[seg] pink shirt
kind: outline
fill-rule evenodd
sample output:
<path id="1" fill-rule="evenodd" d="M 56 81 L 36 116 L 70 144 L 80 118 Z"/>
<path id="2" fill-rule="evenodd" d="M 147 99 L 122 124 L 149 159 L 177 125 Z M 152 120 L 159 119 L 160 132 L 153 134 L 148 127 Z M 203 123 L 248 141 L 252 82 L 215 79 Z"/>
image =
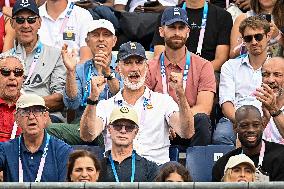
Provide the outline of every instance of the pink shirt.
<path id="1" fill-rule="evenodd" d="M 212 63 L 192 53 L 191 52 L 191 57 L 190 66 L 187 79 L 185 91 L 188 102 L 191 107 L 196 104 L 198 92 L 203 91 L 207 91 L 216 92 L 216 85 L 213 66 L 212 67 Z M 146 78 L 146 85 L 153 91 L 162 93 L 163 91 L 161 71 L 161 65 L 160 61 L 154 59 L 154 60 L 147 61 L 149 65 L 148 72 Z M 178 72 L 183 73 L 184 69 L 184 66 L 186 62 L 186 55 L 178 65 L 172 65 L 166 57 L 164 58 L 166 70 L 167 84 L 170 72 Z M 168 91 L 169 95 L 173 97 L 177 103 L 177 98 L 175 93 L 173 89 L 168 85 Z"/>

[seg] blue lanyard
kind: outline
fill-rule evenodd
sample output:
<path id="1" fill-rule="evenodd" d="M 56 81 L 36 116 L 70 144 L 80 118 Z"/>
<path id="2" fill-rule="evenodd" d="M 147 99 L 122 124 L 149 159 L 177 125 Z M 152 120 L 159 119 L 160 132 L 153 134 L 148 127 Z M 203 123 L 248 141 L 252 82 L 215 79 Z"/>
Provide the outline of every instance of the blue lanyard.
<path id="1" fill-rule="evenodd" d="M 131 182 L 134 182 L 135 172 L 135 160 L 136 154 L 134 150 L 132 152 L 132 167 L 131 178 Z M 115 167 L 114 162 L 112 158 L 111 154 L 110 152 L 109 159 L 109 160 L 111 164 L 112 171 L 114 175 L 116 182 L 120 182 L 118 177 L 117 172 Z"/>
<path id="2" fill-rule="evenodd" d="M 46 134 L 46 139 L 45 144 L 44 151 L 42 155 L 38 170 L 37 175 L 35 181 L 36 182 L 40 182 L 43 171 L 43 169 L 44 167 L 47 154 L 49 142 L 50 140 L 50 136 L 47 132 Z M 19 149 L 18 153 L 19 157 L 19 182 L 23 183 L 23 170 L 21 158 L 21 134 L 19 138 L 18 137 L 19 145 Z"/>
<path id="3" fill-rule="evenodd" d="M 164 53 L 162 53 L 160 57 L 161 71 L 162 80 L 163 92 L 164 94 L 168 93 L 167 91 L 166 74 L 166 70 L 164 60 Z M 187 78 L 188 77 L 188 73 L 190 66 L 191 57 L 190 52 L 187 51 L 186 54 L 186 63 L 184 67 L 183 80 L 183 87 L 185 90 Z"/>
<path id="4" fill-rule="evenodd" d="M 90 94 L 91 88 L 91 79 L 93 75 L 94 77 L 94 73 L 92 71 L 93 67 L 93 63 L 91 63 L 88 69 L 88 72 L 86 74 L 86 85 L 83 90 L 83 97 L 82 101 L 81 106 L 85 106 L 87 105 L 86 101 L 87 103 L 87 99 Z"/>
<path id="5" fill-rule="evenodd" d="M 202 19 L 201 28 L 204 27 L 205 29 L 206 25 L 208 12 L 208 3 L 209 2 L 205 1 L 203 10 L 203 14 Z M 182 6 L 182 9 L 186 10 L 186 3 L 184 2 Z"/>

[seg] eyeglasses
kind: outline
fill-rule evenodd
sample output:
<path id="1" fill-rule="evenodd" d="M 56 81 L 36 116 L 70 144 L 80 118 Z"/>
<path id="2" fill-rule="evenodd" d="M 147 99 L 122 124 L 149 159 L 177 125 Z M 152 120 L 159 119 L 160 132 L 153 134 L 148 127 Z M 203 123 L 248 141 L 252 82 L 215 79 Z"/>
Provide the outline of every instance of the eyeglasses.
<path id="1" fill-rule="evenodd" d="M 16 23 L 21 24 L 25 23 L 25 21 L 26 19 L 29 24 L 34 24 L 35 23 L 37 18 L 40 18 L 37 16 L 30 16 L 26 18 L 22 17 L 13 17 L 14 20 L 15 18 Z"/>
<path id="2" fill-rule="evenodd" d="M 31 112 L 32 112 L 35 117 L 40 117 L 46 110 L 45 108 L 41 107 L 28 107 L 30 108 L 25 108 L 17 110 L 17 114 L 18 112 L 20 116 L 25 117 L 29 117 Z"/>
<path id="3" fill-rule="evenodd" d="M 138 60 L 133 60 L 135 61 L 131 60 L 123 60 L 122 62 L 126 65 L 133 65 L 135 63 L 137 65 L 142 65 L 147 61 L 144 59 L 140 59 Z"/>
<path id="4" fill-rule="evenodd" d="M 259 33 L 257 34 L 244 36 L 243 38 L 246 43 L 247 43 L 251 42 L 253 38 L 258 42 L 259 42 L 264 38 L 262 37 L 266 34 Z"/>
<path id="5" fill-rule="evenodd" d="M 11 74 L 11 72 L 13 72 L 15 77 L 19 77 L 23 76 L 24 72 L 24 70 L 19 68 L 15 68 L 15 70 L 12 70 L 8 68 L 0 68 L 0 71 L 1 75 L 2 75 L 6 77 L 10 76 Z"/>
<path id="6" fill-rule="evenodd" d="M 116 124 L 112 124 L 113 129 L 117 131 L 121 131 L 124 126 L 125 131 L 127 132 L 131 132 L 137 127 L 134 125 L 130 125 Z"/>

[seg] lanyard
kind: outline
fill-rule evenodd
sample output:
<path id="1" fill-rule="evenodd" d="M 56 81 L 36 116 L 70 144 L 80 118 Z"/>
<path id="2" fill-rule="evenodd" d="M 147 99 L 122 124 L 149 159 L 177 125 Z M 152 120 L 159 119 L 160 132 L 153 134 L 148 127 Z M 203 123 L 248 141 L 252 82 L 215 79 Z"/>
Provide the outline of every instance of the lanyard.
<path id="1" fill-rule="evenodd" d="M 38 61 L 40 53 L 41 53 L 42 49 L 42 44 L 43 43 L 39 42 L 38 46 L 37 46 L 35 55 L 34 56 L 33 61 L 30 67 L 29 71 L 28 76 L 25 81 L 24 84 L 28 84 L 29 83 L 29 79 L 30 79 L 35 69 L 36 65 L 39 61 Z"/>
<path id="2" fill-rule="evenodd" d="M 10 139 L 14 139 L 15 138 L 18 126 L 16 123 L 16 120 L 13 125 L 13 127 Z"/>
<path id="3" fill-rule="evenodd" d="M 86 106 L 87 104 L 86 102 L 89 95 L 90 95 L 91 87 L 91 79 L 94 75 L 93 71 L 92 73 L 93 64 L 91 63 L 88 69 L 88 71 L 86 75 L 86 86 L 84 88 L 83 93 L 83 97 L 82 101 L 81 106 Z"/>
<path id="4" fill-rule="evenodd" d="M 136 154 L 134 150 L 132 152 L 132 167 L 131 178 L 131 182 L 134 182 L 135 172 L 135 160 Z M 112 158 L 111 154 L 110 152 L 109 159 L 109 160 L 111 164 L 112 171 L 114 175 L 116 182 L 120 182 L 118 177 L 117 172 L 115 167 L 114 162 Z"/>
<path id="5" fill-rule="evenodd" d="M 225 6 L 226 10 L 228 8 L 230 3 L 229 0 L 226 0 L 226 8 Z"/>
<path id="6" fill-rule="evenodd" d="M 61 26 L 59 34 L 60 33 L 61 34 L 65 28 L 71 14 L 75 4 L 73 3 L 75 2 L 71 2 L 69 7 L 67 11 Z"/>
<path id="7" fill-rule="evenodd" d="M 161 71 L 162 81 L 163 93 L 166 94 L 168 93 L 167 87 L 166 74 L 166 70 L 164 60 L 164 53 L 162 53 L 160 57 Z M 190 65 L 190 52 L 187 51 L 186 56 L 186 63 L 184 67 L 183 80 L 183 88 L 185 91 L 186 85 L 188 74 L 189 69 Z"/>
<path id="8" fill-rule="evenodd" d="M 44 167 L 47 154 L 49 141 L 50 141 L 50 136 L 47 132 L 47 137 L 45 143 L 44 151 L 42 156 L 41 159 L 37 174 L 37 176 L 35 180 L 35 182 L 40 182 L 41 180 L 42 175 Z M 19 182 L 22 183 L 23 183 L 23 170 L 21 158 L 20 148 L 21 140 L 21 136 L 17 139 L 19 139 L 19 154 L 18 152 L 19 158 Z"/>
<path id="9" fill-rule="evenodd" d="M 201 56 L 201 54 L 203 43 L 205 32 L 206 25 L 207 21 L 208 9 L 208 3 L 209 2 L 205 1 L 203 10 L 203 14 L 202 19 L 200 32 L 198 44 L 196 54 L 200 56 Z M 186 4 L 184 3 L 182 7 L 184 9 L 186 9 Z"/>
<path id="10" fill-rule="evenodd" d="M 10 7 L 10 0 L 5 0 L 5 5 L 6 7 Z"/>

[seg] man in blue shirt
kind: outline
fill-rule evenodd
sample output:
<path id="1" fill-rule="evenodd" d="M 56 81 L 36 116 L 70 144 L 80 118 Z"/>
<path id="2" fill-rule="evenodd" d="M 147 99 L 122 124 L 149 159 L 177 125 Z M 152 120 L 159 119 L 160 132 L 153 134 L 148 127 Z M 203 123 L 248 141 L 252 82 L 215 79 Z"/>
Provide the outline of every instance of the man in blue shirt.
<path id="1" fill-rule="evenodd" d="M 19 137 L 8 142 L 0 143 L 0 168 L 4 173 L 4 182 L 59 182 L 65 180 L 67 170 L 66 166 L 69 154 L 72 150 L 72 148 L 64 142 L 53 137 L 46 133 L 44 128 L 49 120 L 49 114 L 43 98 L 34 94 L 21 95 L 16 104 L 16 108 L 15 119 L 18 126 L 22 128 L 22 135 Z"/>

